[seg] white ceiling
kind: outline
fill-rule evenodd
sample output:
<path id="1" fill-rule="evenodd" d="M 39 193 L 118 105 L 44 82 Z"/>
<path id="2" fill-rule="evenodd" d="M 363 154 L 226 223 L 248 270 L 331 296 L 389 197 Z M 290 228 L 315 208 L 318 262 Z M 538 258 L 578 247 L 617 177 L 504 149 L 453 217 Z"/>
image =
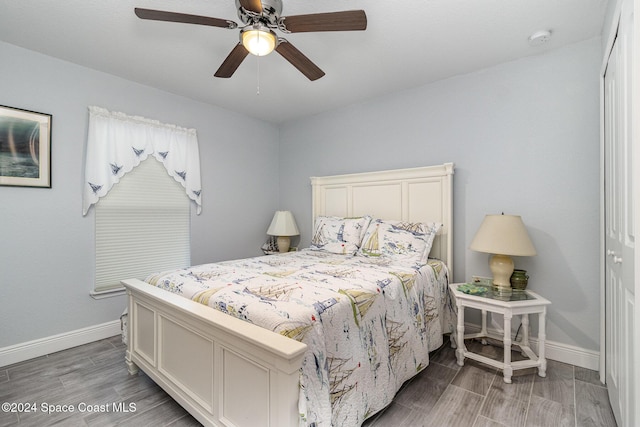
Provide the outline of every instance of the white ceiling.
<path id="1" fill-rule="evenodd" d="M 357 9 L 365 10 L 368 20 L 367 31 L 287 34 L 287 39 L 327 73 L 323 78 L 312 83 L 277 53 L 260 58 L 249 55 L 230 79 L 214 78 L 213 74 L 238 41 L 238 31 L 205 26 L 141 20 L 134 15 L 133 7 L 149 8 L 229 19 L 240 24 L 233 0 L 2 0 L 0 4 L 0 40 L 137 82 L 272 122 L 278 123 L 361 101 L 387 93 L 407 89 L 529 55 L 533 55 L 600 35 L 608 0 L 283 0 L 283 16 Z M 534 48 L 527 43 L 531 33 L 544 29 L 552 31 L 551 41 Z"/>

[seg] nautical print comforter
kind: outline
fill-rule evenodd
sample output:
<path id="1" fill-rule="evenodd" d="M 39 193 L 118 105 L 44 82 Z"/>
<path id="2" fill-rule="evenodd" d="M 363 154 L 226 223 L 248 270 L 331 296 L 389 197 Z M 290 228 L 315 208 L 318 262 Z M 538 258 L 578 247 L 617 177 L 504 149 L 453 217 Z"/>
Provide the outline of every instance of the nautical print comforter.
<path id="1" fill-rule="evenodd" d="M 299 252 L 202 265 L 167 273 L 154 274 L 145 280 L 151 284 L 307 344 L 308 348 L 301 370 L 299 408 L 302 425 L 314 427 L 335 426 L 359 426 L 366 418 L 387 406 L 403 383 L 428 365 L 428 353 L 443 344 L 442 334 L 453 329 L 453 318 L 447 290 L 447 273 L 445 263 L 433 260 L 421 268 L 395 264 L 388 258 L 372 258 L 331 254 L 323 251 L 304 250 Z"/>

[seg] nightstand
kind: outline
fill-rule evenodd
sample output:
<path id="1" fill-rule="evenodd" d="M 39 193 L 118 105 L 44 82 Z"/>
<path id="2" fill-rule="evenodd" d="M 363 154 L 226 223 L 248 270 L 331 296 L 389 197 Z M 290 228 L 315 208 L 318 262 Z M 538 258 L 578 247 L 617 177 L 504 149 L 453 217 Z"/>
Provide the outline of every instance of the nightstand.
<path id="1" fill-rule="evenodd" d="M 458 317 L 456 336 L 455 340 L 457 347 L 456 353 L 458 365 L 463 366 L 465 358 L 475 360 L 503 370 L 505 383 L 511 383 L 511 378 L 514 370 L 537 367 L 539 376 L 546 377 L 545 340 L 545 324 L 546 308 L 551 302 L 530 291 L 514 291 L 509 295 L 501 295 L 493 292 L 492 288 L 488 288 L 485 293 L 477 295 L 466 294 L 458 290 L 459 284 L 449 284 L 450 292 L 454 295 L 457 307 Z M 504 342 L 504 357 L 502 362 L 467 350 L 463 340 L 470 338 L 491 338 Z M 479 333 L 464 335 L 464 307 L 482 310 L 482 327 Z M 503 314 L 504 319 L 504 335 L 502 336 L 488 331 L 486 318 L 487 312 Z M 530 346 L 529 339 L 529 314 L 537 314 L 539 321 L 538 344 L 538 355 L 534 353 Z M 514 315 L 521 316 L 522 326 L 522 340 L 512 342 L 511 335 L 511 321 Z M 511 349 L 512 345 L 519 347 L 523 354 L 529 360 L 511 361 Z"/>

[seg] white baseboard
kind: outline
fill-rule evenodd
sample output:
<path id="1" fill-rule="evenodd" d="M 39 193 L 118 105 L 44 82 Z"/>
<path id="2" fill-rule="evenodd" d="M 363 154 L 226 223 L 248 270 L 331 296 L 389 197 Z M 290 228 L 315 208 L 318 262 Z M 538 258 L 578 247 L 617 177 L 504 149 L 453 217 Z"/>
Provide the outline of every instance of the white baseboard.
<path id="1" fill-rule="evenodd" d="M 88 343 L 115 336 L 121 333 L 120 320 L 113 321 L 52 336 L 7 347 L 0 348 L 0 367 L 9 365 Z M 546 340 L 545 347 L 546 355 L 548 359 L 570 364 L 593 370 L 599 370 L 599 352 L 557 342 Z M 472 333 L 479 332 L 480 326 L 473 324 L 465 324 L 465 331 Z M 533 348 L 537 348 L 538 341 L 533 336 L 530 340 Z M 501 332 L 492 330 L 493 333 L 501 334 Z"/>
<path id="2" fill-rule="evenodd" d="M 552 360 L 561 362 L 597 371 L 599 370 L 600 353 L 597 351 L 589 350 L 571 345 L 548 340 L 545 340 L 545 350 L 546 358 Z M 479 333 L 481 329 L 479 325 L 465 323 L 465 333 Z M 530 337 L 531 348 L 537 352 L 538 340 L 534 337 Z M 495 330 L 491 328 L 487 328 L 494 334 L 502 335 L 502 331 Z"/>
<path id="3" fill-rule="evenodd" d="M 0 348 L 0 367 L 9 365 L 74 347 L 118 335 L 121 333 L 120 320 L 113 321 L 80 329 L 35 340 L 7 347 Z"/>

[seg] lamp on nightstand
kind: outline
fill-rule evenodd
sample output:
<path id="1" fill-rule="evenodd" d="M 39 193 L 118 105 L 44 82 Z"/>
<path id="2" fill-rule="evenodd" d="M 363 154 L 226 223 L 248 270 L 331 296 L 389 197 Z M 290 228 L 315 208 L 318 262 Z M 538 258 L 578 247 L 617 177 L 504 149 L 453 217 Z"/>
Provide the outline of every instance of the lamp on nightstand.
<path id="1" fill-rule="evenodd" d="M 514 270 L 514 263 L 510 256 L 536 256 L 536 251 L 530 239 L 524 224 L 520 216 L 504 214 L 500 215 L 486 215 L 468 249 L 480 252 L 492 254 L 489 261 L 489 265 L 493 276 L 493 285 L 502 291 L 511 291 L 510 277 Z"/>
<path id="2" fill-rule="evenodd" d="M 273 236 L 277 236 L 277 242 L 279 253 L 288 252 L 290 245 L 290 236 L 295 236 L 300 234 L 294 218 L 290 211 L 276 211 L 272 221 L 267 231 L 267 234 Z"/>

